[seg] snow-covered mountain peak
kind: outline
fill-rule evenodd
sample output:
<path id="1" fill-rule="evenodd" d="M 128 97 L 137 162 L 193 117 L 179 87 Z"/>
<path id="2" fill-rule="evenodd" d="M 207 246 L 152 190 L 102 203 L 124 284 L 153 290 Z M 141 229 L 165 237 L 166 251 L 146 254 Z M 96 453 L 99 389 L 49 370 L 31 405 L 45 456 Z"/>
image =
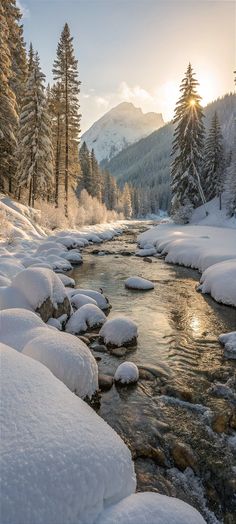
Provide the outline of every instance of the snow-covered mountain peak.
<path id="1" fill-rule="evenodd" d="M 126 147 L 147 136 L 162 126 L 164 123 L 162 115 L 154 112 L 144 114 L 141 108 L 136 107 L 131 103 L 127 102 L 123 102 L 110 110 L 96 122 L 92 125 L 90 129 L 83 134 L 81 142 L 85 141 L 89 149 L 94 148 L 95 154 L 99 162 L 105 159 L 110 159 Z"/>

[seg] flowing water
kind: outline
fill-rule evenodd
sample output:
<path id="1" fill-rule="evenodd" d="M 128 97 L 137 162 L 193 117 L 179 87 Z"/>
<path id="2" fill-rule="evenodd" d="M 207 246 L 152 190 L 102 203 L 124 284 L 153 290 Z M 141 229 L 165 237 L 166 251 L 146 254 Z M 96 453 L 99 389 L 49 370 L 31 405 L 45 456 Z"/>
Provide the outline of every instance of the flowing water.
<path id="1" fill-rule="evenodd" d="M 99 413 L 122 437 L 130 448 L 134 459 L 137 478 L 138 491 L 150 490 L 181 498 L 199 509 L 208 523 L 236 524 L 236 447 L 235 380 L 236 362 L 224 359 L 223 350 L 218 341 L 218 334 L 236 329 L 236 309 L 215 303 L 210 297 L 196 292 L 196 285 L 199 279 L 198 273 L 191 269 L 166 264 L 162 259 L 152 258 L 152 264 L 134 255 L 137 234 L 145 228 L 144 224 L 138 224 L 121 236 L 100 246 L 98 250 L 105 250 L 110 252 L 102 256 L 96 255 L 94 245 L 84 250 L 84 264 L 72 271 L 78 287 L 96 289 L 102 289 L 112 305 L 109 318 L 124 315 L 135 320 L 139 327 L 138 346 L 123 357 L 116 357 L 106 353 L 96 353 L 101 359 L 98 363 L 100 373 L 113 374 L 120 363 L 126 359 L 144 367 L 141 378 L 136 386 L 118 387 L 113 385 L 112 389 L 102 394 Z M 147 292 L 126 290 L 123 282 L 127 277 L 137 275 L 155 281 L 155 289 Z"/>

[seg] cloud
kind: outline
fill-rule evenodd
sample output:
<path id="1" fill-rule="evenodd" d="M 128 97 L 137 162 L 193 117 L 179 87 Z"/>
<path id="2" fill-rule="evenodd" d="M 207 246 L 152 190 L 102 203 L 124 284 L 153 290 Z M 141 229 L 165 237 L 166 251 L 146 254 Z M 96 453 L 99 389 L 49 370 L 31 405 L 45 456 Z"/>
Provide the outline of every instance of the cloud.
<path id="1" fill-rule="evenodd" d="M 20 10 L 22 14 L 22 17 L 23 19 L 31 17 L 30 16 L 30 12 L 27 6 L 24 5 L 21 0 L 16 0 L 16 4 L 17 6 Z"/>

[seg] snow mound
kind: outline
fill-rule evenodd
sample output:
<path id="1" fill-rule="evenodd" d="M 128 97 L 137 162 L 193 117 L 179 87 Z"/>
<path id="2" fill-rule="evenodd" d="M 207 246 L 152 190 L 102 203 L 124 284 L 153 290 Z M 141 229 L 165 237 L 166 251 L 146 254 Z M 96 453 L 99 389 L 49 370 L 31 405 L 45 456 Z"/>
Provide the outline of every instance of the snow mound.
<path id="1" fill-rule="evenodd" d="M 107 345 L 118 347 L 125 345 L 130 345 L 135 344 L 137 339 L 138 333 L 137 325 L 131 320 L 127 318 L 123 317 L 118 317 L 113 319 L 107 320 L 100 330 L 99 334 Z"/>
<path id="2" fill-rule="evenodd" d="M 3 480 L 1 490 L 2 501 L 1 516 L 3 524 L 70 524 L 93 524 L 107 506 L 118 502 L 135 491 L 135 474 L 130 452 L 117 434 L 84 402 L 72 393 L 42 364 L 7 347 L 1 346 L 2 378 L 2 413 L 3 417 L 1 446 L 2 450 L 1 474 Z"/>
<path id="3" fill-rule="evenodd" d="M 73 334 L 79 334 L 85 332 L 88 328 L 92 328 L 99 327 L 106 322 L 106 317 L 102 310 L 93 304 L 85 304 L 79 308 L 76 312 L 72 314 L 66 325 L 66 331 Z"/>
<path id="4" fill-rule="evenodd" d="M 200 280 L 200 284 L 198 288 L 202 293 L 210 293 L 213 298 L 218 302 L 233 306 L 236 306 L 236 259 L 231 260 L 227 260 L 213 265 L 207 268 L 203 273 Z"/>
<path id="5" fill-rule="evenodd" d="M 73 249 L 83 247 L 86 245 L 86 240 L 85 240 L 81 238 L 76 239 L 75 237 L 71 236 L 59 236 L 55 241 L 64 246 L 68 249 Z"/>
<path id="6" fill-rule="evenodd" d="M 9 285 L 11 284 L 11 280 L 5 276 L 0 274 L 0 287 L 10 286 Z"/>
<path id="7" fill-rule="evenodd" d="M 108 300 L 103 294 L 96 291 L 85 289 L 74 289 L 70 294 L 70 296 L 73 297 L 78 294 L 81 294 L 89 297 L 95 300 L 99 308 L 103 310 L 109 309 L 110 305 Z"/>
<path id="8" fill-rule="evenodd" d="M 126 279 L 124 283 L 125 283 L 125 287 L 129 289 L 145 290 L 149 290 L 154 288 L 154 284 L 150 281 L 140 277 L 131 277 L 127 279 Z"/>
<path id="9" fill-rule="evenodd" d="M 221 334 L 219 337 L 219 341 L 224 345 L 224 353 L 226 358 L 232 359 L 236 359 L 236 331 L 232 332 L 228 332 L 230 333 Z"/>
<path id="10" fill-rule="evenodd" d="M 29 268 L 23 270 L 14 277 L 10 286 L 6 288 L 2 288 L 0 292 L 0 309 L 7 309 L 13 307 L 17 308 L 22 307 L 26 309 L 36 310 L 48 299 L 50 299 L 51 303 L 55 309 L 66 299 L 68 300 L 64 287 L 61 281 L 53 271 L 45 268 Z"/>
<path id="11" fill-rule="evenodd" d="M 2 257 L 1 256 L 0 263 L 0 274 L 10 279 L 14 277 L 17 273 L 25 269 L 24 265 L 22 264 L 18 261 L 12 258 Z"/>
<path id="12" fill-rule="evenodd" d="M 79 397 L 83 398 L 87 396 L 91 398 L 93 394 L 98 388 L 98 376 L 97 365 L 95 360 L 87 346 L 79 339 L 66 333 L 61 333 L 54 330 L 49 331 L 46 327 L 44 333 L 30 341 L 26 344 L 22 352 L 24 354 L 39 361 L 51 370 L 53 374 L 67 386 L 72 392 L 76 393 Z"/>
<path id="13" fill-rule="evenodd" d="M 60 321 L 57 319 L 52 317 L 50 318 L 49 319 L 46 324 L 48 325 L 46 326 L 50 326 L 55 328 L 59 330 L 60 332 L 62 329 L 62 325 Z"/>
<path id="14" fill-rule="evenodd" d="M 15 202 L 5 196 L 0 198 L 0 212 L 5 214 L 9 230 L 14 239 L 26 239 L 33 238 L 40 239 L 44 235 L 44 231 L 36 224 L 39 212 L 29 207 L 23 205 L 18 202 Z M 1 236 L 1 230 L 0 232 L 0 238 Z"/>
<path id="15" fill-rule="evenodd" d="M 126 361 L 119 365 L 117 369 L 116 370 L 114 377 L 115 381 L 120 382 L 124 384 L 134 383 L 138 381 L 139 377 L 139 371 L 137 366 L 132 362 L 130 362 Z"/>
<path id="16" fill-rule="evenodd" d="M 36 254 L 41 254 L 47 252 L 52 249 L 53 249 L 58 252 L 67 252 L 67 248 L 65 246 L 61 245 L 59 245 L 56 241 L 46 240 L 45 242 L 41 243 L 38 247 L 36 251 Z"/>
<path id="17" fill-rule="evenodd" d="M 106 509 L 101 516 L 96 522 L 96 524 L 204 524 L 205 521 L 198 511 L 186 503 L 178 499 L 155 493 L 146 492 L 133 494 L 119 502 L 115 505 Z"/>
<path id="18" fill-rule="evenodd" d="M 62 258 L 66 259 L 68 261 L 73 264 L 81 264 L 83 261 L 82 255 L 76 250 L 72 250 L 66 253 L 63 253 Z"/>
<path id="19" fill-rule="evenodd" d="M 153 247 L 149 247 L 151 248 L 142 248 L 136 251 L 135 255 L 141 257 L 151 256 L 156 254 L 156 249 Z"/>
<path id="20" fill-rule="evenodd" d="M 22 309 L 10 309 L 0 312 L 0 342 L 7 344 L 19 352 L 26 353 L 37 360 L 39 360 L 46 366 L 72 390 L 83 397 L 92 395 L 97 390 L 97 364 L 87 346 L 74 336 L 63 333 L 44 323 L 35 313 Z"/>
<path id="21" fill-rule="evenodd" d="M 57 274 L 57 275 L 60 279 L 64 286 L 69 287 L 74 287 L 75 285 L 75 280 L 72 278 L 64 274 L 58 273 Z"/>
<path id="22" fill-rule="evenodd" d="M 80 294 L 75 294 L 77 295 L 72 296 L 71 301 L 72 306 L 77 309 L 87 304 L 92 304 L 97 306 L 97 302 L 92 298 L 88 296 Z"/>

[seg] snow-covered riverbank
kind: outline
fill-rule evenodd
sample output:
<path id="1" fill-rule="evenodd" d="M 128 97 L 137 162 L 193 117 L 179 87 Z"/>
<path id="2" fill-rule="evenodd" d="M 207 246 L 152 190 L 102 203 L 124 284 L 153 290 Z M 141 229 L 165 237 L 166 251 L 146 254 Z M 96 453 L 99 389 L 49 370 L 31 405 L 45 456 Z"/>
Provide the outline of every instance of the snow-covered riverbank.
<path id="1" fill-rule="evenodd" d="M 129 522 L 156 524 L 167 524 L 175 518 L 175 524 L 203 524 L 204 520 L 196 510 L 182 501 L 157 494 L 135 494 L 136 480 L 130 451 L 121 439 L 84 401 L 84 397 L 91 397 L 98 387 L 98 370 L 96 361 L 87 345 L 76 337 L 60 331 L 72 312 L 71 295 L 65 286 L 75 284 L 63 272 L 72 268 L 72 263 L 82 264 L 82 249 L 90 243 L 99 243 L 121 233 L 127 225 L 118 223 L 87 227 L 77 231 L 62 231 L 49 236 L 37 225 L 33 211 L 10 201 L 1 204 L 4 209 L 0 248 L 0 337 L 2 384 L 2 408 L 1 471 L 3 479 L 2 490 L 2 519 L 5 524 L 63 524 L 67 523 L 90 524 L 100 523 L 125 524 Z M 104 296 L 98 293 L 102 303 L 92 307 L 97 309 L 106 303 Z M 4 239 L 3 226 L 7 232 Z M 100 309 L 100 316 L 106 320 Z"/>
<path id="2" fill-rule="evenodd" d="M 165 261 L 169 263 L 178 264 L 197 269 L 202 273 L 199 289 L 204 293 L 210 293 L 215 300 L 224 304 L 236 306 L 236 229 L 201 225 L 186 225 L 164 224 L 155 227 L 145 232 L 138 237 L 139 248 L 146 250 L 154 248 L 159 255 L 165 256 Z"/>

